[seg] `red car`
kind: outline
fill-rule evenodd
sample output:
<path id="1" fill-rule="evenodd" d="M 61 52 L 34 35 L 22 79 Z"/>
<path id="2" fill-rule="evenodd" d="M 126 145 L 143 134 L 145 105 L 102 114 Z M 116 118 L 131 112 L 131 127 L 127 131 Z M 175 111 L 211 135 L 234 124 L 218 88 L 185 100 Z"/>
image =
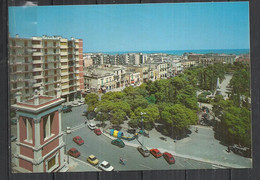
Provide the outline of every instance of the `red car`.
<path id="1" fill-rule="evenodd" d="M 175 160 L 172 154 L 167 152 L 164 152 L 163 155 L 164 159 L 170 164 L 174 164 L 175 162 Z"/>
<path id="2" fill-rule="evenodd" d="M 96 135 L 101 135 L 102 133 L 100 129 L 95 129 L 94 132 Z"/>
<path id="3" fill-rule="evenodd" d="M 84 140 L 79 136 L 77 136 L 73 138 L 73 141 L 79 145 L 80 145 L 84 144 Z"/>
<path id="4" fill-rule="evenodd" d="M 72 148 L 68 151 L 68 154 L 76 158 L 80 156 L 80 152 L 75 148 L 74 147 Z"/>
<path id="5" fill-rule="evenodd" d="M 162 156 L 162 153 L 157 149 L 151 149 L 150 152 L 154 157 L 158 158 Z"/>

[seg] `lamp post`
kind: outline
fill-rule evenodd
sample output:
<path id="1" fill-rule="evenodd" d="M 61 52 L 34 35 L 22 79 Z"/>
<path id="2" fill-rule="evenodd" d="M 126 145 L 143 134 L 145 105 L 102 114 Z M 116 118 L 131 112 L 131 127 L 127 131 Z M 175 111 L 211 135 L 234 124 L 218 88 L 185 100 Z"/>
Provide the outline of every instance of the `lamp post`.
<path id="1" fill-rule="evenodd" d="M 141 112 L 141 116 L 142 130 L 142 147 L 144 143 L 143 138 L 144 134 L 143 125 L 143 115 L 147 114 L 145 113 Z"/>

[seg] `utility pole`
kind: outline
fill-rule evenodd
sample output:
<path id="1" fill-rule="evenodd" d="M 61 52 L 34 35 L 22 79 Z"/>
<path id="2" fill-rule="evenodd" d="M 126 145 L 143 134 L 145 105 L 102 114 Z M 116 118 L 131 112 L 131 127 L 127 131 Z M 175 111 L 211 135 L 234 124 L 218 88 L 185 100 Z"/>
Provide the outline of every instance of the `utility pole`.
<path id="1" fill-rule="evenodd" d="M 143 137 L 144 135 L 143 124 L 143 115 L 147 114 L 142 112 L 141 111 L 141 116 L 142 130 L 142 147 L 144 143 Z"/>

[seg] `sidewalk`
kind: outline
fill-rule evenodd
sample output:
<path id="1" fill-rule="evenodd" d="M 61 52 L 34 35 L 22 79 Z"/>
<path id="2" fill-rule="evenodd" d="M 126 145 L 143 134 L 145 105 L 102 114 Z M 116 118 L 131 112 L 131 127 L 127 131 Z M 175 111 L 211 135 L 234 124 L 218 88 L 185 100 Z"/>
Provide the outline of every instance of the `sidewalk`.
<path id="1" fill-rule="evenodd" d="M 175 156 L 186 158 L 214 164 L 220 166 L 236 168 L 248 168 L 252 167 L 252 159 L 247 158 L 237 155 L 232 152 L 228 153 L 226 151 L 227 147 L 222 145 L 214 137 L 214 133 L 211 127 L 197 126 L 193 126 L 190 129 L 192 132 L 189 137 L 185 138 L 181 140 L 176 140 L 176 144 L 171 138 L 167 138 L 167 141 L 162 140 L 159 138 L 164 136 L 154 129 L 149 132 L 149 138 L 141 136 L 139 136 L 139 141 L 141 142 L 143 141 L 145 146 L 149 149 L 154 148 L 158 148 L 162 152 L 166 151 L 171 153 Z M 140 144 L 137 140 L 129 141 L 129 142 L 124 140 L 125 144 L 129 146 L 136 147 L 140 146 Z M 103 134 L 109 138 L 116 139 L 108 134 L 109 129 Z M 123 129 L 122 130 L 125 136 L 134 136 L 129 134 Z M 198 133 L 195 133 L 195 128 L 198 127 L 199 130 Z"/>
<path id="2" fill-rule="evenodd" d="M 85 162 L 83 162 L 83 161 L 73 157 L 69 156 L 69 163 L 66 162 L 65 165 L 68 169 L 68 172 L 77 172 L 92 171 L 102 171 L 97 168 Z M 67 160 L 67 155 L 65 155 L 65 159 Z"/>

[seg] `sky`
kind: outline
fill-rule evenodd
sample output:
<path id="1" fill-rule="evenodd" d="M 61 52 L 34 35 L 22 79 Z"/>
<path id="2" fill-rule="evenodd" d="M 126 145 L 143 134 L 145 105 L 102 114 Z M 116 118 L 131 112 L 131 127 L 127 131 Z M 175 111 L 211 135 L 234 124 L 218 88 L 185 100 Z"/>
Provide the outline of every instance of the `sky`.
<path id="1" fill-rule="evenodd" d="M 249 31 L 249 2 L 224 2 L 215 3 L 180 3 L 158 4 L 98 5 L 64 6 L 38 6 L 16 7 L 9 7 L 9 31 L 12 37 L 19 33 L 19 37 L 27 38 L 45 35 L 51 36 L 58 35 L 67 38 L 73 37 L 83 39 L 83 52 L 109 52 L 132 51 L 149 51 L 172 50 L 190 50 L 225 49 L 249 49 L 250 40 Z"/>

